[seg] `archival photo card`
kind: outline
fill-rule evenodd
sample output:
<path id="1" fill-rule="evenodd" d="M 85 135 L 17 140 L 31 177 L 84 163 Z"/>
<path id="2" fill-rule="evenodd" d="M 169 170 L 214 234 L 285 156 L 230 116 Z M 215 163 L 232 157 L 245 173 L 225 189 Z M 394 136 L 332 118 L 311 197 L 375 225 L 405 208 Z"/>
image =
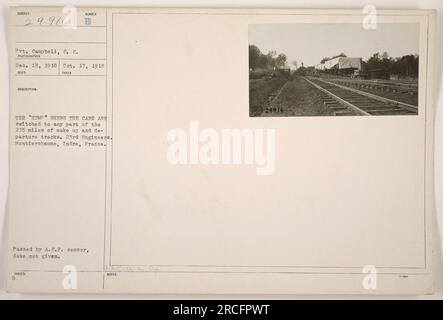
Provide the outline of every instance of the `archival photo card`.
<path id="1" fill-rule="evenodd" d="M 101 8 L 15 7 L 10 10 L 10 161 L 8 207 L 9 230 L 7 283 L 9 292 L 68 293 L 235 294 L 426 294 L 434 292 L 433 247 L 434 210 L 433 148 L 436 12 L 429 10 L 377 10 L 377 22 L 365 24 L 366 15 L 360 10 Z M 66 10 L 70 10 L 78 26 L 63 25 Z"/>

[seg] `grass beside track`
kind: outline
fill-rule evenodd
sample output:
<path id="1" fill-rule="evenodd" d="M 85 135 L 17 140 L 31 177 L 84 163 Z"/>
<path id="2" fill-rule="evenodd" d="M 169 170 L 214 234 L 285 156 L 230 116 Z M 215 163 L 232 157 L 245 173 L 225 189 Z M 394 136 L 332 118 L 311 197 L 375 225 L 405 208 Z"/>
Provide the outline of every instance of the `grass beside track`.
<path id="1" fill-rule="evenodd" d="M 330 116 L 334 114 L 323 102 L 320 91 L 305 80 L 297 76 L 285 78 L 276 78 L 265 81 L 250 80 L 250 116 L 256 117 L 260 116 L 265 117 L 306 116 Z M 272 100 L 271 104 L 275 107 L 279 107 L 280 112 L 272 113 L 263 113 L 263 106 L 268 106 L 266 101 L 270 93 L 276 93 L 281 87 L 282 89 L 279 95 Z"/>
<path id="2" fill-rule="evenodd" d="M 266 104 L 268 100 L 270 95 L 274 93 L 285 84 L 288 79 L 285 76 L 281 75 L 270 79 L 263 78 L 259 79 L 251 79 L 249 82 L 249 103 L 250 107 L 249 111 L 251 116 L 259 116 L 263 112 L 263 108 Z"/>

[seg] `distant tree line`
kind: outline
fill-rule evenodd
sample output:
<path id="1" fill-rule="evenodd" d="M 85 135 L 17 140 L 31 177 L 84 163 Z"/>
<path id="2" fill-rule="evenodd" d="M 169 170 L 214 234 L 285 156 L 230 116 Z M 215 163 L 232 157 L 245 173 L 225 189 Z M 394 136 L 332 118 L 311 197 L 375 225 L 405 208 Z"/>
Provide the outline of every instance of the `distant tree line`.
<path id="1" fill-rule="evenodd" d="M 270 51 L 266 54 L 263 54 L 257 46 L 253 45 L 249 45 L 249 68 L 253 70 L 258 69 L 268 69 L 281 68 L 286 65 L 287 58 L 285 54 L 279 54 L 275 51 Z"/>
<path id="2" fill-rule="evenodd" d="M 370 57 L 366 61 L 362 60 L 362 69 L 367 72 L 381 70 L 385 72 L 390 74 L 394 74 L 403 77 L 417 77 L 418 75 L 419 59 L 418 55 L 405 55 L 401 57 L 390 57 L 386 51 L 382 53 L 375 53 Z M 332 57 L 326 57 L 321 60 L 320 63 L 324 63 L 329 60 L 339 57 L 347 57 L 345 53 L 341 53 Z"/>
<path id="3" fill-rule="evenodd" d="M 367 71 L 378 70 L 383 70 L 391 74 L 395 74 L 400 76 L 413 77 L 418 77 L 419 67 L 419 55 L 405 55 L 401 57 L 390 57 L 386 51 L 382 53 L 376 53 L 371 56 L 367 61 L 363 61 L 362 68 Z"/>
<path id="4" fill-rule="evenodd" d="M 390 57 L 386 51 L 382 53 L 375 53 L 370 57 L 366 61 L 362 60 L 362 69 L 367 72 L 379 70 L 402 77 L 418 77 L 419 65 L 419 57 L 417 54 L 413 55 L 405 55 L 401 57 Z M 270 51 L 266 54 L 262 53 L 258 47 L 254 45 L 249 45 L 249 67 L 251 70 L 262 69 L 268 69 L 283 68 L 287 62 L 287 56 L 282 53 L 279 54 L 275 51 Z M 324 57 L 319 63 L 323 63 L 329 60 L 339 57 L 347 57 L 346 53 L 341 53 L 331 57 Z M 296 69 L 302 68 L 299 73 L 305 73 L 310 71 L 302 65 Z M 297 66 L 296 62 L 292 63 Z"/>

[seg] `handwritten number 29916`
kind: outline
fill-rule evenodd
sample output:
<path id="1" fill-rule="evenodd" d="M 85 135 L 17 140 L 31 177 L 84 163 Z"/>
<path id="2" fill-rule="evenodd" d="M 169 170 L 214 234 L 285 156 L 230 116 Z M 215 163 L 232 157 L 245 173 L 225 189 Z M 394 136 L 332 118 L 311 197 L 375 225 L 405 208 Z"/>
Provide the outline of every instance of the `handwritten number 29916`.
<path id="1" fill-rule="evenodd" d="M 35 19 L 33 19 L 29 18 L 25 19 L 25 26 L 56 26 L 63 25 L 64 21 L 67 17 L 65 16 L 51 16 L 47 17 L 39 17 Z"/>

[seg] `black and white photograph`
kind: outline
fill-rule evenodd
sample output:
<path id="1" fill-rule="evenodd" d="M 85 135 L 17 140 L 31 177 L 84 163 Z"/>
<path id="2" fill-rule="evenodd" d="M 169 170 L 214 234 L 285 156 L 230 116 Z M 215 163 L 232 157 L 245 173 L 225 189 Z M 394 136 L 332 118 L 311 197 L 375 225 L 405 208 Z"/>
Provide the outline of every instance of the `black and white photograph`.
<path id="1" fill-rule="evenodd" d="M 418 115 L 419 45 L 419 24 L 411 23 L 379 23 L 372 29 L 366 28 L 361 24 L 347 23 L 325 24 L 262 24 L 249 26 L 249 117 L 333 116 L 365 116 Z"/>

